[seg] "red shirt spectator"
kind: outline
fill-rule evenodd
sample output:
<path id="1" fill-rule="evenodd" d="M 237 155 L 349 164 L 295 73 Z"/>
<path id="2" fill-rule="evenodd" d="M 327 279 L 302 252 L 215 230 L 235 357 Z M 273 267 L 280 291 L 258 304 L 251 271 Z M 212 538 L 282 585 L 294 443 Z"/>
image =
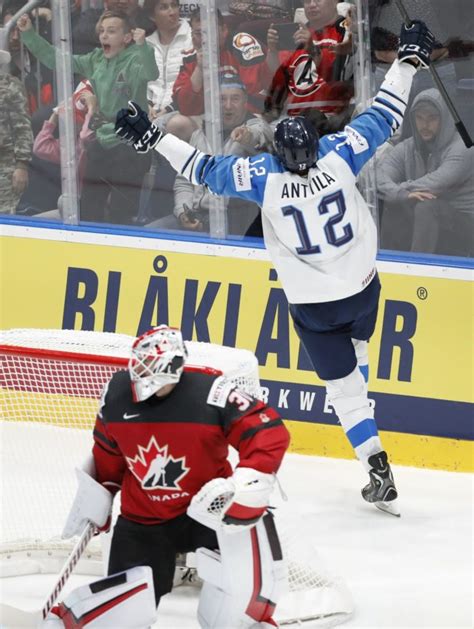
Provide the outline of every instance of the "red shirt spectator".
<path id="1" fill-rule="evenodd" d="M 318 110 L 321 114 L 332 115 L 341 113 L 348 106 L 353 95 L 352 81 L 344 81 L 346 54 L 339 54 L 348 36 L 348 23 L 346 18 L 338 15 L 336 0 L 305 0 L 304 5 L 305 16 L 308 22 L 300 26 L 293 36 L 295 50 L 280 50 L 278 32 L 271 24 L 267 34 L 269 64 L 276 69 L 265 104 L 265 111 L 277 117 L 283 113 L 284 107 L 288 115 L 300 115 L 312 110 Z"/>
<path id="2" fill-rule="evenodd" d="M 261 45 L 255 37 L 247 33 L 237 33 L 233 36 L 231 45 L 227 44 L 228 28 L 219 14 L 219 28 L 220 72 L 229 72 L 238 73 L 248 92 L 250 109 L 257 111 L 261 111 L 265 93 L 271 81 L 272 74 L 268 65 Z M 201 115 L 204 111 L 204 95 L 202 65 L 202 39 L 200 13 L 196 9 L 191 18 L 191 31 L 194 49 L 186 53 L 183 58 L 183 64 L 174 85 L 172 109 L 178 110 L 185 115 Z"/>

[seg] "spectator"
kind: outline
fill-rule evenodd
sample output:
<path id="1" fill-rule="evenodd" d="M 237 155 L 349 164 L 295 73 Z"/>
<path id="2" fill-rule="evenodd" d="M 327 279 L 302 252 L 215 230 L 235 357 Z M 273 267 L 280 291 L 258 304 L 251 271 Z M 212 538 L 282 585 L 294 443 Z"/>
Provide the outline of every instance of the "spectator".
<path id="1" fill-rule="evenodd" d="M 126 106 L 129 100 L 135 98 L 146 107 L 146 89 L 148 81 L 156 79 L 158 73 L 152 48 L 146 43 L 144 29 L 133 29 L 126 14 L 106 10 L 102 15 L 97 25 L 101 47 L 85 55 L 73 55 L 73 71 L 90 81 L 97 98 L 99 114 L 94 121 L 96 140 L 87 146 L 87 157 L 81 201 L 81 220 L 130 224 L 137 210 L 143 176 L 149 166 L 149 159 L 139 160 L 130 147 L 119 143 L 113 131 L 113 121 L 117 108 Z M 28 16 L 24 14 L 17 23 L 22 35 L 22 40 L 32 53 L 50 68 L 55 67 L 55 49 L 34 31 Z M 108 197 L 111 211 L 106 213 Z"/>
<path id="2" fill-rule="evenodd" d="M 20 34 L 18 28 L 14 25 L 9 34 L 8 48 L 11 55 L 10 70 L 11 74 L 21 80 L 25 87 L 28 101 L 28 107 L 31 114 L 35 113 L 42 105 L 51 107 L 54 102 L 53 95 L 53 76 L 51 70 L 39 62 L 21 47 Z M 38 18 L 37 25 L 39 34 L 47 40 L 51 42 L 51 10 L 45 7 L 41 7 L 32 11 L 31 16 Z M 3 5 L 2 12 L 2 25 L 6 26 L 24 3 L 8 2 Z"/>
<path id="3" fill-rule="evenodd" d="M 352 47 L 350 33 L 350 14 L 344 9 L 345 15 L 339 15 L 336 0 L 304 0 L 304 11 L 308 23 L 299 25 L 293 36 L 294 51 L 280 51 L 278 26 L 270 25 L 267 35 L 268 53 L 268 62 L 275 72 L 265 104 L 265 112 L 268 120 L 279 118 L 283 115 L 303 115 L 308 117 L 321 134 L 339 130 L 346 124 L 352 112 L 350 105 L 353 95 L 352 72 L 349 60 Z"/>
<path id="4" fill-rule="evenodd" d="M 154 24 L 143 8 L 139 6 L 138 0 L 104 0 L 104 9 L 92 8 L 87 9 L 79 15 L 72 27 L 73 49 L 74 54 L 85 54 L 91 51 L 100 45 L 96 25 L 104 10 L 111 11 L 118 11 L 126 14 L 133 26 L 143 29 L 147 35 L 151 34 L 154 29 Z"/>
<path id="5" fill-rule="evenodd" d="M 33 138 L 30 119 L 28 113 L 27 100 L 24 87 L 18 79 L 7 72 L 10 56 L 8 52 L 0 50 L 0 212 L 14 214 L 20 197 L 28 184 L 28 167 L 31 157 Z"/>
<path id="6" fill-rule="evenodd" d="M 218 28 L 220 63 L 220 72 L 224 71 L 237 73 L 246 87 L 248 95 L 248 106 L 253 111 L 261 111 L 263 102 L 264 93 L 271 81 L 271 72 L 266 62 L 265 54 L 257 40 L 253 36 L 246 33 L 235 33 L 230 44 L 228 41 L 229 31 L 222 15 L 218 10 Z M 204 87 L 202 61 L 202 29 L 200 12 L 199 8 L 192 12 L 190 20 L 193 49 L 184 56 L 182 65 L 173 90 L 173 108 L 183 114 L 188 116 L 204 114 Z"/>
<path id="7" fill-rule="evenodd" d="M 146 40 L 154 49 L 156 63 L 159 70 L 159 77 L 148 84 L 148 99 L 153 107 L 149 117 L 153 118 L 168 113 L 166 107 L 171 103 L 173 86 L 178 74 L 183 58 L 183 51 L 188 49 L 192 46 L 191 27 L 187 21 L 179 17 L 179 0 L 152 0 L 151 8 L 156 30 Z"/>
<path id="8" fill-rule="evenodd" d="M 94 140 L 94 133 L 89 127 L 92 117 L 96 111 L 97 101 L 89 81 L 84 81 L 79 84 L 74 93 L 73 100 L 76 127 L 78 131 L 77 152 L 77 166 L 79 174 L 79 184 L 82 184 L 85 167 L 86 144 Z M 59 116 L 63 113 L 63 105 L 54 109 L 49 119 L 43 123 L 43 127 L 34 140 L 33 149 L 34 155 L 40 159 L 60 165 L 60 144 L 57 132 Z"/>
<path id="9" fill-rule="evenodd" d="M 149 105 L 149 114 L 152 119 L 159 118 L 165 125 L 169 113 L 174 108 L 170 106 L 172 95 L 172 90 L 182 62 L 184 50 L 191 46 L 191 30 L 187 21 L 179 17 L 179 5 L 178 0 L 147 0 L 145 5 L 147 10 L 153 17 L 156 29 L 147 39 L 148 43 L 153 47 L 156 63 L 160 74 L 156 80 L 149 83 L 147 93 Z M 165 216 L 172 210 L 173 184 L 176 176 L 165 160 L 154 154 L 152 158 L 150 170 L 145 176 L 139 202 L 138 223 L 148 222 L 149 208 L 159 208 L 160 216 Z"/>
<path id="10" fill-rule="evenodd" d="M 347 60 L 344 55 L 338 55 L 338 46 L 348 39 L 347 16 L 339 15 L 337 7 L 339 0 L 304 0 L 303 4 L 305 16 L 307 20 L 307 24 L 300 24 L 293 37 L 296 51 L 278 51 L 278 33 L 274 28 L 270 28 L 266 38 L 269 50 L 268 61 L 271 68 L 274 72 L 282 62 L 289 68 L 302 49 L 308 51 L 312 46 L 319 47 L 321 54 L 321 58 L 318 68 L 319 75 L 327 82 L 347 78 L 347 73 L 343 70 Z"/>
<path id="11" fill-rule="evenodd" d="M 382 217 L 381 246 L 385 249 L 467 256 L 473 256 L 474 212 L 472 201 L 474 194 L 474 149 L 467 149 L 457 133 L 447 107 L 438 91 L 432 88 L 419 93 L 414 99 L 410 114 L 412 120 L 413 136 L 401 142 L 384 154 L 378 168 L 378 189 L 384 204 Z"/>
<path id="12" fill-rule="evenodd" d="M 273 132 L 270 126 L 260 117 L 250 113 L 247 107 L 247 93 L 244 85 L 236 73 L 224 73 L 221 78 L 221 101 L 224 142 L 222 155 L 252 156 L 262 151 L 268 152 L 272 150 L 273 142 Z M 182 176 L 177 176 L 175 183 L 175 202 L 174 215 L 157 222 L 154 226 L 197 231 L 209 231 L 209 192 L 202 186 L 194 186 Z M 228 207 L 228 225 L 229 233 L 236 235 L 262 236 L 261 221 L 259 230 L 259 209 L 255 203 L 232 199 Z M 201 151 L 209 151 L 210 148 L 203 130 L 196 127 L 189 138 L 189 142 Z M 167 130 L 172 134 L 176 125 L 181 130 L 180 115 L 169 119 Z"/>

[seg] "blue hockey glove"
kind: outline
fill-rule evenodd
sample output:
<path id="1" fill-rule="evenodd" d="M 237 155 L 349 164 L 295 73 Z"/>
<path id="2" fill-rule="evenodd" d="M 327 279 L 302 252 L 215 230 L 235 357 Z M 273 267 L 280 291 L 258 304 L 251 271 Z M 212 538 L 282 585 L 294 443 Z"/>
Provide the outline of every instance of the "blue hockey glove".
<path id="1" fill-rule="evenodd" d="M 407 61 L 414 60 L 419 62 L 421 66 L 427 68 L 430 64 L 430 57 L 434 43 L 434 37 L 424 22 L 420 20 L 413 20 L 410 26 L 403 25 L 401 30 L 399 47 L 398 52 L 398 57 L 400 61 Z"/>
<path id="2" fill-rule="evenodd" d="M 124 141 L 132 145 L 138 153 L 145 153 L 154 148 L 163 136 L 163 133 L 150 121 L 146 112 L 141 109 L 139 105 L 129 100 L 128 108 L 119 110 L 117 114 L 115 126 L 115 133 Z"/>

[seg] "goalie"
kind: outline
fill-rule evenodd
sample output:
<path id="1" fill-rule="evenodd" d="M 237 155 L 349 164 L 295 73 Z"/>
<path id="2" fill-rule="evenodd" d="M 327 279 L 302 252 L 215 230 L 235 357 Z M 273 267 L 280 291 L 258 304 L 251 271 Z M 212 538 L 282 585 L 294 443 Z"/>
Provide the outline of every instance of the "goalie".
<path id="1" fill-rule="evenodd" d="M 289 433 L 275 410 L 237 388 L 223 376 L 195 371 L 184 371 L 187 352 L 180 330 L 161 325 L 138 337 L 133 345 L 127 370 L 116 372 L 104 390 L 94 430 L 93 463 L 87 471 L 79 471 L 79 488 L 64 531 L 64 538 L 79 534 L 88 520 L 103 530 L 110 526 L 111 496 L 121 488 L 121 510 L 113 531 L 108 569 L 109 576 L 140 566 L 149 566 L 152 571 L 156 605 L 172 588 L 177 553 L 196 551 L 198 572 L 204 581 L 197 614 L 202 628 L 276 627 L 272 616 L 286 577 L 277 533 L 268 507 L 276 473 L 289 443 Z M 229 444 L 239 452 L 239 461 L 234 471 L 227 459 Z M 129 613 L 135 613 L 130 603 Z"/>

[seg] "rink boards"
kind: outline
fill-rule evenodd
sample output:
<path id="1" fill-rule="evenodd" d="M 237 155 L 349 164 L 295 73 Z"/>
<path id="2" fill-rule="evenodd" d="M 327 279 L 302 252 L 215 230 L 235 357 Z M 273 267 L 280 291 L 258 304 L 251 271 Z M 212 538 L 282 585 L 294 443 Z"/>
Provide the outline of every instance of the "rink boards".
<path id="1" fill-rule="evenodd" d="M 156 239 L 145 232 L 133 236 L 71 229 L 49 229 L 2 224 L 2 260 L 0 280 L 2 284 L 1 328 L 25 327 L 83 329 L 136 334 L 159 322 L 180 326 L 186 338 L 248 348 L 258 356 L 263 392 L 289 423 L 293 452 L 351 458 L 352 452 L 325 397 L 324 388 L 312 370 L 291 325 L 284 294 L 265 250 L 222 244 Z M 370 344 L 370 390 L 385 445 L 395 463 L 463 471 L 472 470 L 473 411 L 472 326 L 473 302 L 472 270 L 438 266 L 381 262 L 379 266 L 383 286 L 376 332 Z"/>

